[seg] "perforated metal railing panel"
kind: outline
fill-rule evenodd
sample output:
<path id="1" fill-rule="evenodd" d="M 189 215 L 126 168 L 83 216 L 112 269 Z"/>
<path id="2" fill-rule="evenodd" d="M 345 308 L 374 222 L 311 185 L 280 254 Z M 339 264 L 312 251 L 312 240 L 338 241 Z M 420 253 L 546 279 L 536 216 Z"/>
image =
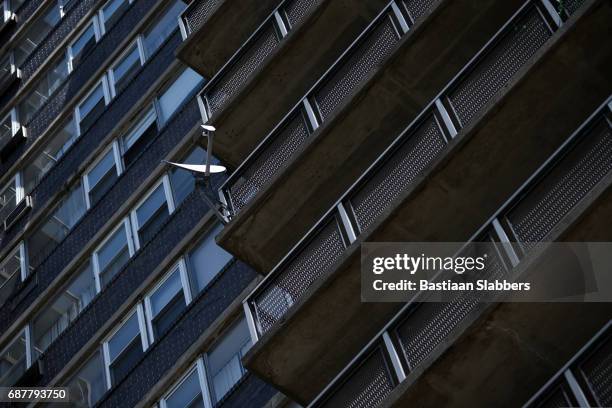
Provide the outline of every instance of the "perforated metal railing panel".
<path id="1" fill-rule="evenodd" d="M 527 244 L 542 241 L 546 236 L 577 203 L 607 174 L 612 170 L 612 129 L 609 122 L 602 117 L 588 129 L 576 146 L 556 164 L 550 172 L 531 189 L 507 215 L 507 219 L 518 239 Z"/>
<path id="2" fill-rule="evenodd" d="M 414 179 L 443 149 L 446 143 L 440 126 L 433 114 L 421 123 L 409 138 L 391 156 L 359 190 L 349 198 L 355 217 L 361 231 L 367 228 L 385 209 Z"/>
<path id="3" fill-rule="evenodd" d="M 273 21 L 270 21 L 257 37 L 248 46 L 248 48 L 235 62 L 212 86 L 206 93 L 206 97 L 208 104 L 209 112 L 211 116 L 220 110 L 241 88 L 255 71 L 260 67 L 262 63 L 273 51 L 279 45 L 279 39 L 275 29 Z"/>
<path id="4" fill-rule="evenodd" d="M 381 20 L 352 52 L 350 56 L 340 64 L 337 70 L 316 89 L 313 96 L 323 120 L 327 120 L 330 116 L 346 98 L 354 92 L 356 88 L 366 80 L 370 75 L 392 51 L 394 47 L 400 40 L 390 16 L 386 15 Z"/>
<path id="5" fill-rule="evenodd" d="M 529 59 L 552 34 L 535 7 L 533 5 L 526 13 L 507 29 L 507 33 L 495 45 L 458 84 L 448 95 L 448 100 L 457 116 L 462 127 L 466 125 L 495 94 L 506 85 L 511 78 Z"/>
<path id="6" fill-rule="evenodd" d="M 424 302 L 417 304 L 402 322 L 394 329 L 394 333 L 401 347 L 401 357 L 408 363 L 408 367 L 412 369 L 422 362 L 458 325 L 479 303 L 479 297 L 477 293 L 466 292 L 466 293 L 457 292 L 452 302 Z M 478 274 L 479 279 L 498 279 L 503 277 L 506 273 L 504 265 L 497 253 L 488 245 L 485 252 L 487 255 L 486 270 Z M 451 280 L 460 281 L 463 277 L 453 273 Z"/>
<path id="7" fill-rule="evenodd" d="M 440 0 L 405 0 L 400 3 L 404 6 L 412 23 L 414 23 L 418 20 L 424 16 L 431 10 L 433 5 Z"/>
<path id="8" fill-rule="evenodd" d="M 209 17 L 212 11 L 222 0 L 193 0 L 186 11 L 184 16 L 186 23 L 186 27 L 188 31 L 188 34 L 195 32 L 201 28 Z"/>
<path id="9" fill-rule="evenodd" d="M 297 301 L 316 280 L 338 260 L 345 247 L 336 217 L 332 217 L 325 225 L 313 235 L 312 239 L 298 252 L 294 258 L 284 265 L 279 273 L 272 277 L 270 284 L 254 296 L 251 305 L 254 309 L 260 334 L 267 332 L 275 323 L 283 317 L 290 306 Z"/>
<path id="10" fill-rule="evenodd" d="M 564 0 L 563 3 L 563 8 L 562 12 L 564 12 L 569 15 L 573 14 L 584 2 L 584 0 Z M 557 8 L 561 7 L 557 4 Z"/>
<path id="11" fill-rule="evenodd" d="M 288 22 L 291 28 L 293 28 L 300 24 L 313 9 L 323 2 L 323 0 L 292 0 L 287 3 L 282 9 L 286 16 Z"/>
<path id="12" fill-rule="evenodd" d="M 236 214 L 253 199 L 256 195 L 264 186 L 268 182 L 277 174 L 281 171 L 289 160 L 304 143 L 309 133 L 302 111 L 298 111 L 293 117 L 289 118 L 286 126 L 280 129 L 278 133 L 272 136 L 273 138 L 269 144 L 263 148 L 256 159 L 249 163 L 247 167 L 241 171 L 240 177 L 233 182 L 229 188 L 233 210 Z"/>
<path id="13" fill-rule="evenodd" d="M 608 337 L 606 341 L 591 355 L 581 364 L 579 368 L 584 378 L 588 384 L 588 387 L 594 395 L 597 400 L 597 406 L 606 407 L 612 406 L 612 338 Z"/>
<path id="14" fill-rule="evenodd" d="M 568 391 L 564 386 L 558 386 L 550 391 L 548 394 L 539 399 L 529 406 L 531 408 L 560 408 L 576 406 L 576 403 L 572 400 Z"/>
<path id="15" fill-rule="evenodd" d="M 376 348 L 362 364 L 356 368 L 338 388 L 334 390 L 332 396 L 320 405 L 321 407 L 336 408 L 367 408 L 376 407 L 392 390 L 394 386 L 394 381 L 381 348 Z"/>

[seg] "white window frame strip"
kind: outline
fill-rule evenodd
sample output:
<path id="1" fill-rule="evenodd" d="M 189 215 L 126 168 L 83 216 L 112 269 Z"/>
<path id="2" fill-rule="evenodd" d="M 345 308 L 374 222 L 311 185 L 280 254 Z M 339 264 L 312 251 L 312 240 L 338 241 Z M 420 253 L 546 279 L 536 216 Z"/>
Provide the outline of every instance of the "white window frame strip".
<path id="1" fill-rule="evenodd" d="M 90 165 L 84 173 L 82 177 L 82 182 L 85 195 L 86 207 L 88 211 L 91 207 L 91 203 L 90 196 L 91 187 L 89 183 L 89 178 L 88 176 L 91 172 L 110 151 L 112 148 L 113 152 L 114 167 L 118 177 L 120 177 L 123 172 L 123 167 L 120 150 L 118 144 L 116 140 L 114 140 L 111 146 L 103 150 L 103 152 L 99 155 L 99 159 Z"/>

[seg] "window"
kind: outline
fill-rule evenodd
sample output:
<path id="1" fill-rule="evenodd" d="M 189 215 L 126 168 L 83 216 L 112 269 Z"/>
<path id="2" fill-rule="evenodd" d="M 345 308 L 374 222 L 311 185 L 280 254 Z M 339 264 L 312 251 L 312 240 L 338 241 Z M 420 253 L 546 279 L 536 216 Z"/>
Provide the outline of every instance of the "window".
<path id="1" fill-rule="evenodd" d="M 64 81 L 68 74 L 68 66 L 65 59 L 63 58 L 53 64 L 54 65 L 43 74 L 42 77 L 35 87 L 19 105 L 19 115 L 24 124 L 30 122 L 38 110 L 42 107 L 55 91 Z"/>
<path id="2" fill-rule="evenodd" d="M 251 339 L 247 324 L 245 319 L 241 319 L 212 349 L 206 356 L 206 370 L 208 375 L 209 387 L 212 398 L 214 402 L 218 402 L 242 377 L 246 371 L 242 365 L 241 360 L 251 346 Z"/>
<path id="3" fill-rule="evenodd" d="M 168 218 L 170 214 L 174 211 L 174 207 L 170 193 L 169 180 L 166 175 L 162 179 L 146 197 L 145 199 L 138 204 L 131 214 L 131 219 L 134 232 L 134 239 L 136 244 L 136 248 L 140 248 L 150 240 Z"/>
<path id="4" fill-rule="evenodd" d="M 80 130 L 80 134 L 84 133 L 95 121 L 102 113 L 110 100 L 106 78 L 104 77 L 96 86 L 83 100 L 76 108 L 76 115 Z"/>
<path id="5" fill-rule="evenodd" d="M 41 227 L 36 230 L 28 240 L 28 253 L 30 264 L 36 268 L 64 238 L 81 218 L 86 210 L 85 198 L 82 183 L 75 185 L 66 197 L 62 199 L 58 206 Z"/>
<path id="6" fill-rule="evenodd" d="M 109 70 L 109 75 L 111 87 L 111 96 L 114 97 L 123 90 L 138 70 L 144 63 L 144 55 L 142 51 L 141 40 L 137 39 L 120 58 L 118 62 Z"/>
<path id="7" fill-rule="evenodd" d="M 202 82 L 203 78 L 197 73 L 188 67 L 177 78 L 164 92 L 160 97 L 159 100 L 160 115 L 163 123 L 167 122 L 172 115 L 178 108 L 190 95 L 193 90 Z"/>
<path id="8" fill-rule="evenodd" d="M 106 384 L 104 374 L 104 367 L 101 353 L 98 351 L 81 367 L 77 373 L 66 385 L 69 389 L 70 401 L 75 406 L 80 408 L 93 407 L 106 391 Z"/>
<path id="9" fill-rule="evenodd" d="M 232 258 L 230 254 L 217 245 L 215 241 L 215 237 L 222 229 L 222 225 L 218 225 L 211 230 L 203 240 L 189 255 L 189 270 L 190 274 L 191 286 L 198 292 L 202 291 L 210 282 Z"/>
<path id="10" fill-rule="evenodd" d="M 130 234 L 129 223 L 125 219 L 114 232 L 113 231 L 110 235 L 94 253 L 93 257 L 94 261 L 94 268 L 96 279 L 97 290 L 98 292 L 109 283 L 112 277 L 116 275 L 127 262 L 134 253 L 134 249 Z"/>
<path id="11" fill-rule="evenodd" d="M 26 340 L 26 330 L 24 330 L 0 353 L 0 386 L 11 386 L 15 384 L 28 367 Z"/>
<path id="12" fill-rule="evenodd" d="M 87 26 L 69 46 L 68 49 L 68 58 L 70 69 L 72 72 L 82 59 L 95 45 L 100 38 L 100 32 L 97 20 L 98 19 L 94 18 Z"/>
<path id="13" fill-rule="evenodd" d="M 187 375 L 178 382 L 178 383 L 162 400 L 161 406 L 167 408 L 202 408 L 205 406 L 202 392 L 202 386 L 200 380 L 201 369 L 198 364 L 188 371 Z"/>
<path id="14" fill-rule="evenodd" d="M 156 24 L 147 30 L 144 36 L 144 43 L 147 56 L 151 56 L 175 30 L 178 25 L 178 17 L 187 6 L 186 2 L 180 1 L 174 1 L 170 6 L 166 8 L 161 16 L 156 19 Z"/>
<path id="15" fill-rule="evenodd" d="M 25 279 L 26 275 L 25 254 L 25 247 L 22 242 L 14 248 L 0 263 L 0 306 L 10 297 L 19 281 Z"/>
<path id="16" fill-rule="evenodd" d="M 0 122 L 0 149 L 8 143 L 9 143 L 12 137 L 19 131 L 20 127 L 19 122 L 17 118 L 16 110 L 12 109 Z"/>
<path id="17" fill-rule="evenodd" d="M 155 109 L 151 106 L 144 114 L 136 124 L 121 138 L 122 154 L 125 166 L 128 167 L 145 148 L 153 137 L 157 132 L 156 119 L 156 114 Z"/>
<path id="18" fill-rule="evenodd" d="M 36 357 L 46 350 L 49 345 L 57 338 L 91 301 L 95 295 L 95 288 L 93 272 L 91 267 L 88 263 L 79 272 L 55 300 L 42 311 L 34 320 L 32 327 L 33 346 Z"/>
<path id="19" fill-rule="evenodd" d="M 14 64 L 13 61 L 13 53 L 9 51 L 9 53 L 1 60 L 0 61 L 0 79 L 8 78 L 8 77 L 14 73 L 16 69 Z"/>
<path id="20" fill-rule="evenodd" d="M 143 330 L 143 326 L 144 318 L 142 313 L 142 309 L 139 305 L 136 311 L 134 311 L 108 339 L 103 345 L 105 364 L 107 376 L 107 385 L 109 389 L 120 380 L 124 377 L 127 372 L 132 368 L 139 358 L 147 348 L 147 340 Z"/>
<path id="21" fill-rule="evenodd" d="M 15 177 L 0 190 L 0 223 L 4 221 L 9 214 L 15 209 L 18 203 L 22 200 L 24 196 L 24 192 L 21 181 L 21 176 L 18 172 Z"/>
<path id="22" fill-rule="evenodd" d="M 102 33 L 104 33 L 110 29 L 127 9 L 129 5 L 132 1 L 124 0 L 109 0 L 99 11 L 100 24 Z"/>
<path id="23" fill-rule="evenodd" d="M 90 208 L 108 191 L 122 172 L 120 161 L 118 159 L 119 155 L 116 143 L 113 144 L 103 155 L 84 176 L 84 184 L 86 193 L 87 207 Z"/>
<path id="24" fill-rule="evenodd" d="M 175 205 L 178 207 L 183 201 L 195 188 L 195 179 L 192 173 L 186 170 L 178 168 L 174 168 L 170 174 L 171 184 L 173 191 Z M 181 163 L 192 164 L 201 164 L 204 162 L 206 153 L 202 148 L 197 147 L 191 151 L 188 156 L 180 161 Z"/>
<path id="25" fill-rule="evenodd" d="M 25 192 L 31 192 L 38 184 L 42 178 L 60 159 L 68 150 L 72 145 L 78 136 L 75 122 L 72 116 L 65 125 L 55 134 L 51 136 L 41 152 L 30 162 L 24 170 Z"/>
<path id="26" fill-rule="evenodd" d="M 145 298 L 145 311 L 147 319 L 147 324 L 150 342 L 152 342 L 166 332 L 171 325 L 175 322 L 180 314 L 191 300 L 186 272 L 184 262 L 180 261 Z"/>
<path id="27" fill-rule="evenodd" d="M 33 22 L 30 27 L 21 39 L 16 43 L 15 52 L 15 63 L 17 66 L 21 66 L 27 58 L 36 48 L 51 30 L 61 20 L 61 13 L 59 5 L 57 2 L 53 2 L 53 3 L 44 13 L 44 14 Z"/>

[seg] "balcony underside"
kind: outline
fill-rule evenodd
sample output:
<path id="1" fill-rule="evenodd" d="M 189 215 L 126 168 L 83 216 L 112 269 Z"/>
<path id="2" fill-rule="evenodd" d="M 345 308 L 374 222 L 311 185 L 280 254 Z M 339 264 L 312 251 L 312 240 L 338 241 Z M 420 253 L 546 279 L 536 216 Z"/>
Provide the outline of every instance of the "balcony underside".
<path id="1" fill-rule="evenodd" d="M 400 241 L 464 241 L 470 238 L 521 185 L 612 92 L 612 80 L 608 73 L 612 55 L 600 46 L 599 41 L 606 34 L 605 22 L 612 17 L 612 8 L 609 3 L 599 2 L 587 10 L 580 20 L 568 23 L 557 36 L 546 44 L 503 93 L 493 100 L 477 116 L 449 145 L 439 159 L 433 162 L 415 182 L 388 207 L 345 253 L 335 268 L 327 271 L 286 314 L 281 322 L 269 330 L 251 350 L 245 359 L 245 366 L 299 402 L 308 402 L 355 356 L 400 307 L 396 304 L 372 304 L 360 302 L 360 242 L 369 241 L 387 242 Z M 567 101 L 581 101 L 568 107 Z"/>
<path id="2" fill-rule="evenodd" d="M 410 406 L 437 407 L 441 406 L 468 407 L 480 406 L 513 407 L 521 406 L 587 342 L 598 330 L 612 318 L 612 305 L 604 303 L 504 303 L 490 306 L 479 318 L 471 321 L 467 319 L 457 329 L 455 336 L 450 337 L 395 389 L 380 406 L 385 407 L 403 407 Z M 583 241 L 612 240 L 612 233 L 603 221 L 612 218 L 612 188 L 608 188 L 595 202 L 585 202 L 583 208 L 575 208 L 576 216 L 590 205 L 582 219 L 562 235 L 562 240 L 572 242 Z"/>
<path id="3" fill-rule="evenodd" d="M 437 94 L 518 8 L 523 1 L 446 0 L 439 3 L 431 13 L 413 26 L 389 60 L 354 94 L 318 129 L 310 136 L 281 174 L 270 181 L 261 193 L 236 216 L 218 238 L 219 244 L 263 273 L 267 273 L 366 168 Z"/>
<path id="4" fill-rule="evenodd" d="M 334 0 L 324 2 L 310 13 L 309 17 L 290 33 L 270 56 L 268 63 L 258 69 L 256 74 L 222 110 L 212 116 L 209 121 L 218 129 L 215 135 L 215 153 L 223 162 L 235 167 L 241 163 L 263 138 L 301 98 L 316 81 L 350 44 L 353 40 L 382 9 L 388 0 Z"/>
<path id="5" fill-rule="evenodd" d="M 194 32 L 190 34 L 177 51 L 177 57 L 204 77 L 208 79 L 212 78 L 242 44 L 259 25 L 273 10 L 279 0 L 221 0 L 214 8 L 202 26 Z M 199 0 L 203 3 L 211 0 Z"/>

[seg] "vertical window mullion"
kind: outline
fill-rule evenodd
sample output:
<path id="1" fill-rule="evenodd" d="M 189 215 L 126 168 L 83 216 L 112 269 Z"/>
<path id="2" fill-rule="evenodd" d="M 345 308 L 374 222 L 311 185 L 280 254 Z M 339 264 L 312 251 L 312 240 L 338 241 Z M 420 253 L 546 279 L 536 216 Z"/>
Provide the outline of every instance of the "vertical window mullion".
<path id="1" fill-rule="evenodd" d="M 101 291 L 101 287 L 100 272 L 98 256 L 96 251 L 95 250 L 92 256 L 92 264 L 94 272 L 94 277 L 95 283 L 96 293 L 100 293 Z"/>
<path id="2" fill-rule="evenodd" d="M 27 324 L 24 329 L 25 335 L 25 341 L 26 365 L 26 369 L 30 368 L 32 366 L 33 360 L 31 332 L 31 328 L 30 324 Z"/>
<path id="3" fill-rule="evenodd" d="M 118 176 L 122 175 L 123 169 L 121 157 L 121 154 L 117 140 L 114 140 L 112 145 L 113 153 L 117 175 Z"/>
<path id="4" fill-rule="evenodd" d="M 139 228 L 136 210 L 133 210 L 130 214 L 130 219 L 132 224 L 132 228 L 134 232 L 134 244 L 136 249 L 140 249 L 141 245 L 140 244 L 140 239 L 138 233 Z"/>
<path id="5" fill-rule="evenodd" d="M 187 306 L 191 303 L 192 299 L 192 294 L 189 280 L 187 270 L 186 262 L 184 257 L 181 257 L 179 261 L 179 272 L 181 280 L 182 286 L 183 291 Z"/>
<path id="6" fill-rule="evenodd" d="M 25 241 L 23 241 L 19 244 L 20 262 L 20 270 L 21 268 L 20 274 L 21 280 L 24 282 L 28 275 L 29 275 L 28 270 L 27 253 L 25 245 Z"/>
<path id="7" fill-rule="evenodd" d="M 169 177 L 167 173 L 165 173 L 162 179 L 163 186 L 164 188 L 164 192 L 167 205 L 169 212 L 169 214 L 172 214 L 175 210 L 174 200 L 172 194 L 172 190 L 171 190 Z"/>
<path id="8" fill-rule="evenodd" d="M 138 319 L 141 342 L 143 352 L 147 350 L 150 344 L 148 339 L 147 332 L 147 326 L 142 302 L 139 302 L 137 306 L 137 315 Z"/>
<path id="9" fill-rule="evenodd" d="M 205 408 L 213 408 L 213 403 L 212 395 L 210 392 L 207 374 L 205 365 L 203 357 L 199 357 L 196 362 L 199 380 L 203 399 Z"/>
<path id="10" fill-rule="evenodd" d="M 153 343 L 155 341 L 155 337 L 153 331 L 153 322 L 152 324 L 153 318 L 152 309 L 150 300 L 150 296 L 146 296 L 144 302 L 146 320 L 147 324 L 146 325 L 150 343 Z"/>
<path id="11" fill-rule="evenodd" d="M 123 221 L 126 234 L 126 236 L 130 258 L 134 255 L 135 251 L 134 242 L 134 235 L 131 229 L 129 221 L 127 217 Z"/>
<path id="12" fill-rule="evenodd" d="M 103 342 L 103 356 L 105 369 L 105 373 L 107 389 L 110 390 L 112 387 L 112 380 L 110 370 L 110 365 L 111 363 L 110 358 L 110 354 L 108 345 L 108 341 Z"/>

